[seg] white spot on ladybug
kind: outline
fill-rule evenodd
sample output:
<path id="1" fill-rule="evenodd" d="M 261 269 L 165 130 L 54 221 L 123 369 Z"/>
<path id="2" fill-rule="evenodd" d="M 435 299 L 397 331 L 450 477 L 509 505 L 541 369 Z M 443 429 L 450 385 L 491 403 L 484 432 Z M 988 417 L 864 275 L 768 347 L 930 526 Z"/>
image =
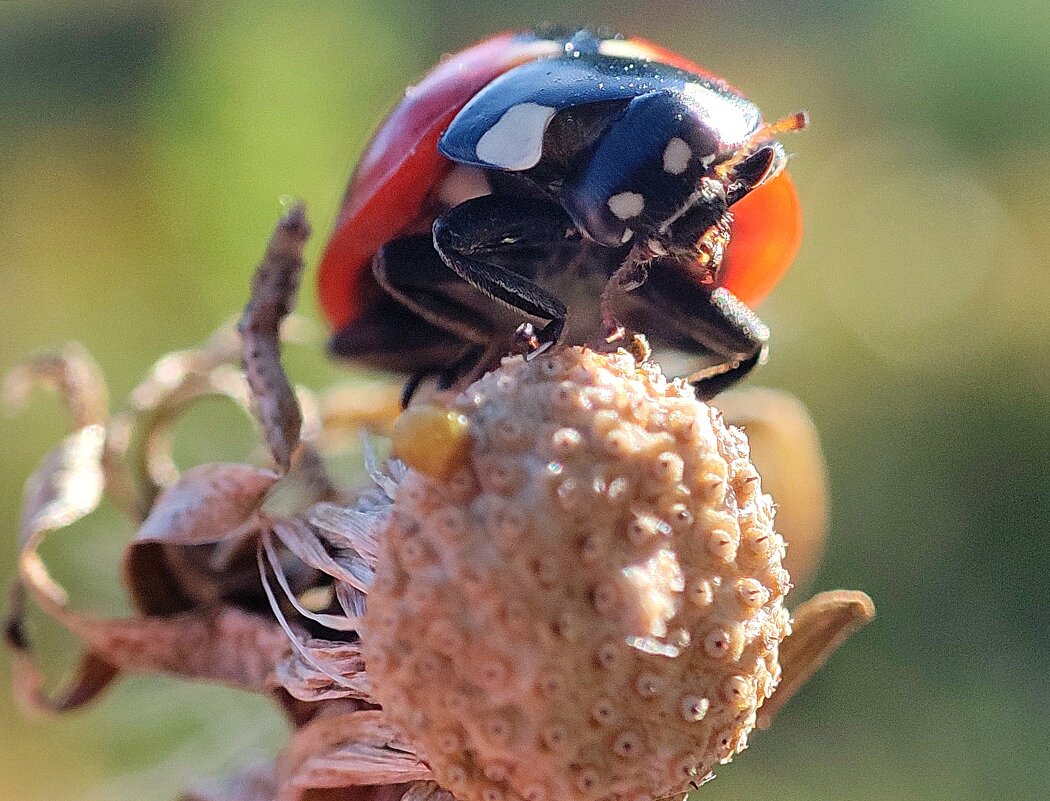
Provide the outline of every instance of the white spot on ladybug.
<path id="1" fill-rule="evenodd" d="M 607 202 L 608 207 L 615 216 L 621 220 L 627 220 L 638 216 L 644 209 L 644 198 L 641 194 L 628 191 L 624 191 L 610 197 Z"/>
<path id="2" fill-rule="evenodd" d="M 542 144 L 546 127 L 557 111 L 553 108 L 530 102 L 516 105 L 508 109 L 496 123 L 480 137 L 475 149 L 478 159 L 486 164 L 512 171 L 529 169 L 538 163 L 542 155 Z"/>
<path id="3" fill-rule="evenodd" d="M 666 172 L 672 175 L 681 175 L 687 168 L 693 152 L 687 143 L 681 137 L 673 137 L 668 142 L 663 153 L 663 167 Z"/>
<path id="4" fill-rule="evenodd" d="M 631 240 L 634 235 L 634 231 L 630 228 L 626 228 L 622 237 L 621 238 L 621 243 L 626 243 Z"/>

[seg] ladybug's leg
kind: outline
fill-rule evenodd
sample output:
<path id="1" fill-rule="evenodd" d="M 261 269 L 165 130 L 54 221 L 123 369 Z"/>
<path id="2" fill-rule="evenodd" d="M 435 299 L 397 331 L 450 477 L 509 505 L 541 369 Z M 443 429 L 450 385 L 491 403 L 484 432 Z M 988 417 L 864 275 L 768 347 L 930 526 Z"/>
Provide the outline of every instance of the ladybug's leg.
<path id="1" fill-rule="evenodd" d="M 328 344 L 331 355 L 351 359 L 357 363 L 383 370 L 410 373 L 435 365 L 446 365 L 460 357 L 469 344 L 456 334 L 434 324 L 394 298 L 385 295 L 372 302 L 348 324 L 334 334 Z"/>
<path id="2" fill-rule="evenodd" d="M 495 325 L 484 312 L 486 304 L 482 298 L 472 298 L 464 292 L 463 281 L 447 267 L 434 248 L 432 235 L 420 234 L 395 239 L 383 246 L 373 259 L 373 273 L 378 282 L 395 301 L 430 323 L 455 335 L 465 342 L 476 343 L 487 342 L 493 335 Z"/>
<path id="3" fill-rule="evenodd" d="M 648 335 L 656 344 L 669 346 L 683 351 L 710 354 L 716 359 L 714 364 L 691 375 L 688 379 L 701 399 L 709 399 L 738 381 L 765 358 L 769 333 L 767 326 L 745 304 L 724 288 L 711 290 L 698 284 L 686 271 L 674 263 L 656 262 L 649 266 L 647 282 L 627 296 L 631 309 L 623 316 L 634 328 Z"/>
<path id="4" fill-rule="evenodd" d="M 574 223 L 559 205 L 546 201 L 495 195 L 487 195 L 464 202 L 441 215 L 433 225 L 434 247 L 452 271 L 485 296 L 501 303 L 521 315 L 523 321 L 544 326 L 537 332 L 540 344 L 557 342 L 564 327 L 567 309 L 562 301 L 526 276 L 494 263 L 502 255 L 527 254 L 529 250 L 580 238 Z"/>
<path id="5" fill-rule="evenodd" d="M 466 282 L 446 265 L 435 249 L 432 235 L 412 235 L 393 240 L 380 249 L 373 261 L 373 272 L 378 282 L 391 297 L 390 302 L 399 306 L 401 317 L 407 315 L 440 331 L 436 339 L 453 337 L 461 344 L 459 356 L 430 361 L 412 368 L 412 375 L 403 390 L 402 402 L 406 407 L 420 386 L 432 379 L 436 379 L 436 389 L 443 390 L 469 383 L 496 364 L 512 347 L 511 333 L 520 324 L 520 315 L 505 310 L 502 304 L 493 303 L 491 295 Z M 398 326 L 392 324 L 389 329 L 396 332 Z M 520 281 L 528 281 L 512 273 Z"/>

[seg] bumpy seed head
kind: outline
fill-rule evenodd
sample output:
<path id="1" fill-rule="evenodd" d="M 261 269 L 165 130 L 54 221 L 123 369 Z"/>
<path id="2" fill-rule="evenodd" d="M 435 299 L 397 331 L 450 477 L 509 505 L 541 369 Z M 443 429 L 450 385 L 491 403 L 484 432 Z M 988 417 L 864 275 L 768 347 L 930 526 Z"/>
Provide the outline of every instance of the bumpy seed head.
<path id="1" fill-rule="evenodd" d="M 773 502 L 763 493 L 743 435 L 681 385 L 623 352 L 611 355 L 575 348 L 529 360 L 511 359 L 472 386 L 443 412 L 464 418 L 471 443 L 435 472 L 410 471 L 397 492 L 390 524 L 382 536 L 378 567 L 365 622 L 364 648 L 374 691 L 390 718 L 426 757 L 439 782 L 463 801 L 650 798 L 685 790 L 745 747 L 757 710 L 779 681 L 778 647 L 789 628 L 783 599 L 790 582 L 781 564 L 785 545 L 772 526 Z"/>

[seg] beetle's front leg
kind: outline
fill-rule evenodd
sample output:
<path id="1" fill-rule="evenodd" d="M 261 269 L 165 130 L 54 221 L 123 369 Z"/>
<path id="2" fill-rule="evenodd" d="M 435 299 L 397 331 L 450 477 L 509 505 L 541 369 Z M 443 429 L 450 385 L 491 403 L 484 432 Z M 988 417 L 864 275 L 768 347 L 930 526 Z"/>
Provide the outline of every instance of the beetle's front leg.
<path id="1" fill-rule="evenodd" d="M 709 399 L 738 381 L 765 358 L 769 333 L 768 327 L 742 302 L 725 288 L 710 289 L 697 282 L 686 267 L 673 260 L 663 260 L 650 263 L 646 283 L 623 298 L 628 309 L 620 316 L 635 329 L 644 332 L 656 344 L 688 352 L 710 354 L 717 360 L 715 364 L 692 374 L 688 379 L 701 399 Z"/>
<path id="2" fill-rule="evenodd" d="M 561 300 L 535 283 L 529 275 L 509 269 L 497 263 L 501 256 L 525 255 L 552 245 L 580 238 L 569 216 L 555 203 L 539 200 L 489 195 L 467 201 L 449 210 L 436 220 L 433 227 L 433 240 L 435 248 L 449 268 L 475 289 L 519 314 L 524 322 L 542 326 L 537 332 L 538 344 L 557 343 L 564 326 L 567 308 Z M 522 268 L 528 267 L 528 259 L 521 259 Z"/>

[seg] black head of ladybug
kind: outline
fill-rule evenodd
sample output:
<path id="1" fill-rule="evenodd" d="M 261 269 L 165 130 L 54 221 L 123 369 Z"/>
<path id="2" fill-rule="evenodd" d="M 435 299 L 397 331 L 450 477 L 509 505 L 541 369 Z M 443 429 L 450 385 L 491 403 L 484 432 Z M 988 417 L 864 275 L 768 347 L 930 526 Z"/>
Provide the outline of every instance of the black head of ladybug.
<path id="1" fill-rule="evenodd" d="M 378 133 L 348 191 L 343 212 L 322 266 L 322 298 L 337 330 L 333 350 L 367 364 L 417 372 L 444 372 L 447 381 L 468 380 L 525 340 L 535 345 L 564 341 L 593 343 L 627 327 L 643 332 L 655 343 L 703 355 L 708 366 L 691 377 L 702 395 L 711 395 L 740 377 L 763 358 L 768 331 L 748 307 L 774 284 L 793 257 L 801 230 L 797 200 L 784 167 L 787 158 L 775 135 L 804 126 L 803 114 L 765 126 L 755 105 L 725 82 L 668 51 L 639 39 L 603 38 L 584 30 L 570 36 L 506 35 L 478 44 L 439 66 L 413 90 Z"/>

